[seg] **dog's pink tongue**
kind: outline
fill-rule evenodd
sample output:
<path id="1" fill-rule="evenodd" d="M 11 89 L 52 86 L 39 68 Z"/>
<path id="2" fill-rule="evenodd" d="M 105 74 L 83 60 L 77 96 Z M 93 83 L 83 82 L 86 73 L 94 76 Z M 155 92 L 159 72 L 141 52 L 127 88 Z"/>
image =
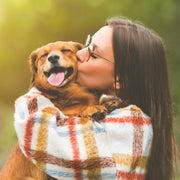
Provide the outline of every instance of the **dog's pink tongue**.
<path id="1" fill-rule="evenodd" d="M 64 72 L 61 72 L 57 73 L 53 73 L 49 76 L 48 80 L 49 84 L 51 84 L 53 86 L 59 86 L 63 81 L 65 77 L 65 73 Z"/>

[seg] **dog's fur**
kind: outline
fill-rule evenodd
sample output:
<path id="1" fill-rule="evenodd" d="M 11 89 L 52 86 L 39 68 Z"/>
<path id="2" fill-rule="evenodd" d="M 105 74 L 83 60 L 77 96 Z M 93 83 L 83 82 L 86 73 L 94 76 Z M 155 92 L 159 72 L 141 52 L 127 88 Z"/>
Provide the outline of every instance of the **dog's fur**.
<path id="1" fill-rule="evenodd" d="M 42 92 L 44 96 L 50 99 L 54 104 L 57 107 L 66 115 L 81 116 L 93 115 L 96 112 L 103 112 L 99 114 L 104 116 L 106 111 L 104 107 L 98 105 L 94 105 L 97 101 L 96 97 L 84 88 L 75 83 L 75 80 L 77 72 L 77 61 L 76 52 L 83 47 L 81 44 L 72 42 L 55 42 L 42 47 L 33 52 L 30 57 L 30 63 L 31 69 L 33 76 L 32 80 L 31 87 L 35 86 L 37 88 Z M 33 165 L 28 159 L 24 157 L 17 143 L 13 150 L 8 159 L 8 160 L 1 173 L 0 180 L 19 180 L 21 179 L 26 180 L 40 180 L 55 179 L 50 177 Z M 56 73 L 59 71 L 67 71 L 68 77 L 60 84 L 56 86 L 52 85 L 48 82 L 48 76 L 52 73 Z M 53 57 L 54 59 L 55 62 L 53 62 Z"/>

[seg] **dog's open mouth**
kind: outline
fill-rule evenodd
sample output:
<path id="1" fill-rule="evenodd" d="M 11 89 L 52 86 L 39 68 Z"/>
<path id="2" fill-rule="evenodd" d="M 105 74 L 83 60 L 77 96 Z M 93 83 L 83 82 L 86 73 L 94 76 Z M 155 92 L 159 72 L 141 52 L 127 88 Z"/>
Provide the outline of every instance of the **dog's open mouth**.
<path id="1" fill-rule="evenodd" d="M 53 86 L 61 86 L 59 85 L 63 84 L 63 82 L 71 76 L 73 72 L 73 67 L 66 68 L 60 67 L 56 67 L 52 68 L 49 72 L 46 72 L 44 71 L 45 76 L 48 78 L 48 83 Z"/>

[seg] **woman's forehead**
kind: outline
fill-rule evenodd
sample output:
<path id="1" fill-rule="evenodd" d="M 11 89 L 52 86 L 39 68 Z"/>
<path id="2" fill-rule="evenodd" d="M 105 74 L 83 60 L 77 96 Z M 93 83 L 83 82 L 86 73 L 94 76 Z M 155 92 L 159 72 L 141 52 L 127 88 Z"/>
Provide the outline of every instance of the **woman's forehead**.
<path id="1" fill-rule="evenodd" d="M 106 47 L 107 46 L 111 46 L 112 44 L 112 32 L 113 32 L 111 27 L 109 26 L 105 26 L 103 27 L 96 32 L 92 37 L 92 43 L 93 43 L 98 46 L 102 48 Z"/>
<path id="2" fill-rule="evenodd" d="M 108 57 L 112 59 L 113 57 L 113 44 L 112 46 L 113 29 L 109 26 L 104 26 L 96 32 L 92 37 L 92 45 L 96 46 L 97 49 L 101 51 L 98 52 L 103 52 L 104 56 L 105 54 L 108 59 Z"/>
<path id="3" fill-rule="evenodd" d="M 93 41 L 95 39 L 100 40 L 98 39 L 102 40 L 103 38 L 104 41 L 108 40 L 112 40 L 112 33 L 113 31 L 111 27 L 109 26 L 104 26 L 98 30 L 92 37 Z"/>

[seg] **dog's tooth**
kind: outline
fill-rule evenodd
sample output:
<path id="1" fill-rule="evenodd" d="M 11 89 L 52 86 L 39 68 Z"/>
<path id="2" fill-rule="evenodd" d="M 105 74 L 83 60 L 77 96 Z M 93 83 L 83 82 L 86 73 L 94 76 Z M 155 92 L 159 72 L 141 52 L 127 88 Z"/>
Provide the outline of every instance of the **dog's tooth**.
<path id="1" fill-rule="evenodd" d="M 65 72 L 65 76 L 67 73 L 67 69 Z"/>

